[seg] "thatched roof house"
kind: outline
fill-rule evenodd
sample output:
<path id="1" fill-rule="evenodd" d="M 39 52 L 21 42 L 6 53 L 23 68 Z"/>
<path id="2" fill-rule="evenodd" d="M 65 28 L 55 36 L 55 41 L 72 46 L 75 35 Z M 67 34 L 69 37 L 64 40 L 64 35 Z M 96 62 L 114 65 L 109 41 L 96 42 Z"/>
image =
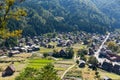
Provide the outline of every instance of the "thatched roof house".
<path id="1" fill-rule="evenodd" d="M 2 73 L 2 77 L 9 76 L 11 76 L 15 71 L 15 66 L 14 68 L 13 64 L 10 64 Z"/>

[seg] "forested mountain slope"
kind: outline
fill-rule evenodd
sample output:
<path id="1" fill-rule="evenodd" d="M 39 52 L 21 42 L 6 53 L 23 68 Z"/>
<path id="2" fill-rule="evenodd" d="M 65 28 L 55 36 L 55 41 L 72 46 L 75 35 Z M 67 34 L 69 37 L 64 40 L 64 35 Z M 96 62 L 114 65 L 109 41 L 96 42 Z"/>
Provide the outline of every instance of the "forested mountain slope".
<path id="1" fill-rule="evenodd" d="M 96 3 L 96 5 L 99 9 L 100 10 L 104 13 L 110 17 L 114 20 L 114 24 L 111 26 L 116 27 L 120 27 L 119 25 L 120 25 L 119 21 L 120 23 L 120 0 L 92 0 L 95 5 Z"/>
<path id="2" fill-rule="evenodd" d="M 28 36 L 36 35 L 40 35 L 42 33 L 51 32 L 55 31 L 62 32 L 79 30 L 83 30 L 89 32 L 95 32 L 104 33 L 111 28 L 109 27 L 114 20 L 113 20 L 105 14 L 99 10 L 97 6 L 90 0 L 26 0 L 25 2 L 18 6 L 25 8 L 26 8 L 27 12 L 28 12 L 28 16 L 26 18 L 19 22 L 14 23 L 10 22 L 9 26 L 12 26 L 11 29 L 16 29 L 21 27 L 22 26 L 23 31 L 23 35 Z"/>

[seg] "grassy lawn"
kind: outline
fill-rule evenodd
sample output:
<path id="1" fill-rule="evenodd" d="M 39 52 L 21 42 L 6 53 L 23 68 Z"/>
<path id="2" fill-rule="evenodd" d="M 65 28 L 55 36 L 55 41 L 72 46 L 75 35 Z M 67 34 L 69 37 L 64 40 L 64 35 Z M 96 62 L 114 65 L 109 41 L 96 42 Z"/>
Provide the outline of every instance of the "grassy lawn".
<path id="1" fill-rule="evenodd" d="M 69 71 L 68 72 L 65 76 L 65 78 L 73 77 L 77 78 L 81 78 L 81 74 L 82 74 L 80 69 L 76 66 L 74 67 Z"/>
<path id="2" fill-rule="evenodd" d="M 55 47 L 54 49 L 50 48 L 48 48 L 40 47 L 40 53 L 46 53 L 53 52 L 53 50 L 59 51 L 63 48 L 61 47 Z"/>
<path id="3" fill-rule="evenodd" d="M 87 67 L 89 66 L 86 66 L 86 67 L 82 69 L 81 67 L 82 75 L 83 79 L 85 80 L 89 79 L 90 80 L 94 80 L 95 78 L 95 71 L 92 70 Z M 96 78 L 96 80 L 97 80 L 97 79 Z"/>
<path id="4" fill-rule="evenodd" d="M 80 44 L 76 43 L 78 44 L 75 44 L 72 46 L 74 50 L 75 54 L 79 49 L 85 49 L 87 46 Z"/>
<path id="5" fill-rule="evenodd" d="M 53 60 L 43 59 L 29 59 L 28 64 L 27 68 L 28 67 L 29 67 L 33 68 L 38 69 L 43 67 L 47 64 L 54 62 Z"/>
<path id="6" fill-rule="evenodd" d="M 53 49 L 45 48 L 44 47 L 40 47 L 40 53 L 44 53 L 53 52 Z"/>
<path id="7" fill-rule="evenodd" d="M 51 42 L 48 44 L 56 46 L 58 44 L 55 42 Z"/>

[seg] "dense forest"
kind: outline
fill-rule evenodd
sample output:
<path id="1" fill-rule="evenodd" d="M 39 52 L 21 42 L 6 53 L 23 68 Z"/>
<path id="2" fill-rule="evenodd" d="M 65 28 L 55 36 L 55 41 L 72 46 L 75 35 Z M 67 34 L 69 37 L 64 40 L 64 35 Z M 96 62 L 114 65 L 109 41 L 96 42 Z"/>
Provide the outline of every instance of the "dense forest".
<path id="1" fill-rule="evenodd" d="M 79 31 L 83 31 L 101 33 L 105 33 L 106 31 L 111 30 L 111 26 L 110 25 L 115 21 L 111 19 L 111 18 L 107 16 L 98 9 L 95 4 L 90 1 L 92 0 L 27 0 L 21 4 L 17 4 L 16 2 L 16 6 L 18 6 L 24 8 L 27 12 L 27 17 L 24 18 L 20 21 L 19 22 L 14 20 L 10 20 L 8 26 L 9 24 L 10 30 L 21 29 L 23 30 L 23 35 L 26 36 L 30 36 L 39 35 L 43 33 L 51 32 L 55 31 L 58 32 L 62 32 Z"/>
<path id="2" fill-rule="evenodd" d="M 119 28 L 120 26 L 119 27 L 120 23 L 119 24 L 120 20 L 120 0 L 92 0 L 90 1 L 94 1 L 93 2 L 98 8 L 100 10 L 112 19 L 114 23 L 112 23 L 112 26 L 116 28 Z"/>

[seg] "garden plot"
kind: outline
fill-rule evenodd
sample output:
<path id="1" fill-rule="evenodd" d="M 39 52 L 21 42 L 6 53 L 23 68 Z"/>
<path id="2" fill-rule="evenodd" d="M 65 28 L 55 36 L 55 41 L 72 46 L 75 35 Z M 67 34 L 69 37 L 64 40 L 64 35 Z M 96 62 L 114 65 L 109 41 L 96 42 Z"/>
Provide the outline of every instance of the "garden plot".
<path id="1" fill-rule="evenodd" d="M 65 71 L 67 69 L 74 64 L 74 62 L 71 58 L 71 60 L 67 59 L 69 60 L 64 59 L 62 60 L 61 60 L 54 62 L 55 69 L 58 71 L 58 74 L 61 78 L 61 76 Z"/>
<path id="2" fill-rule="evenodd" d="M 71 80 L 75 80 L 73 79 L 77 80 L 75 79 L 81 80 L 79 79 L 89 80 L 87 79 L 92 80 L 94 80 L 95 75 L 95 71 L 93 71 L 89 69 L 88 69 L 87 65 L 85 68 L 79 68 L 76 64 L 76 66 L 71 69 L 71 70 L 67 72 L 64 78 L 66 80 L 66 79 Z"/>

